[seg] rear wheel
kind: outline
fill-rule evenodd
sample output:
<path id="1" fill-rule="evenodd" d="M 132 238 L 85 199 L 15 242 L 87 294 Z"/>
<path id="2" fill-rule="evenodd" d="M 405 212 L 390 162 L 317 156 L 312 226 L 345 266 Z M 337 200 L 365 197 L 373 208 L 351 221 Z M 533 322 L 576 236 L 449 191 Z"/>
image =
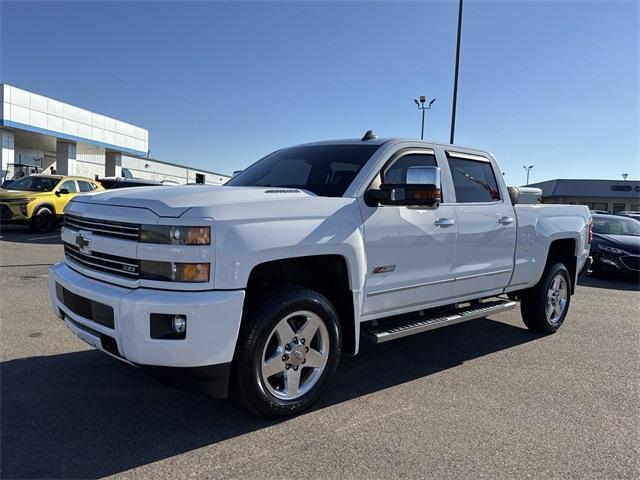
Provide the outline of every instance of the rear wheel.
<path id="1" fill-rule="evenodd" d="M 53 212 L 50 207 L 46 206 L 38 207 L 31 218 L 30 227 L 35 232 L 43 233 L 51 231 L 55 225 L 55 216 Z"/>
<path id="2" fill-rule="evenodd" d="M 557 331 L 565 320 L 569 308 L 571 297 L 571 282 L 570 275 L 564 264 L 556 263 L 546 270 L 538 284 L 523 295 L 521 302 L 521 312 L 524 323 L 530 330 L 551 333 Z"/>
<path id="3" fill-rule="evenodd" d="M 341 350 L 340 327 L 336 312 L 330 302 L 317 291 L 298 287 L 284 287 L 251 303 L 243 321 L 244 325 L 239 338 L 233 370 L 233 392 L 243 404 L 255 412 L 265 416 L 278 417 L 299 413 L 313 404 L 326 388 L 337 366 Z"/>

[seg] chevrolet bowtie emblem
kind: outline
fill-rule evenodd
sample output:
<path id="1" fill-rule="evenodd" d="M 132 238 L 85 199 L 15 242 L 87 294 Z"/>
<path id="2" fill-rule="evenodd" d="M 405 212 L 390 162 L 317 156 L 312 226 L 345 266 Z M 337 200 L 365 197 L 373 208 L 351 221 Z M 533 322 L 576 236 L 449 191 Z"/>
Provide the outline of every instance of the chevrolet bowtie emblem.
<path id="1" fill-rule="evenodd" d="M 91 243 L 91 240 L 87 238 L 81 233 L 80 233 L 76 236 L 75 241 L 76 245 L 78 246 L 81 252 L 86 253 L 90 253 L 89 247 Z"/>

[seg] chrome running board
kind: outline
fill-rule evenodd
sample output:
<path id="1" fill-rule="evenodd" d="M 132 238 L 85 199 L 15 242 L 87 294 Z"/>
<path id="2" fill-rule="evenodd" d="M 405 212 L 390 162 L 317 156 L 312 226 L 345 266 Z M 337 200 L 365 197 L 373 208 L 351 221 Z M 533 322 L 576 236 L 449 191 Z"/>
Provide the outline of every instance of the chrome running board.
<path id="1" fill-rule="evenodd" d="M 477 306 L 464 308 L 442 316 L 438 316 L 416 320 L 414 315 L 409 319 L 404 319 L 390 322 L 386 325 L 381 325 L 367 330 L 363 330 L 363 336 L 374 343 L 381 343 L 443 327 L 483 317 L 512 309 L 517 306 L 517 302 L 502 299 L 484 302 Z"/>

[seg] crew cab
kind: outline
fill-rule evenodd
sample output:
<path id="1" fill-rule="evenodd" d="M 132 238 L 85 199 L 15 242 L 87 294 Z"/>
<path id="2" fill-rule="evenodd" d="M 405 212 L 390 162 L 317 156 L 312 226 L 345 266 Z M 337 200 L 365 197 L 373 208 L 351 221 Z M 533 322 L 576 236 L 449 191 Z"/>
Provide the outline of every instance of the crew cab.
<path id="1" fill-rule="evenodd" d="M 519 305 L 525 325 L 534 331 L 553 333 L 565 322 L 577 276 L 589 255 L 590 215 L 586 206 L 514 204 L 493 155 L 480 150 L 406 139 L 379 139 L 369 131 L 362 139 L 321 142 L 284 148 L 268 155 L 220 186 L 165 187 L 114 190 L 74 198 L 67 207 L 62 235 L 66 258 L 50 268 L 49 289 L 54 311 L 77 336 L 94 347 L 153 374 L 171 384 L 197 389 L 215 397 L 233 396 L 256 413 L 269 416 L 294 415 L 313 404 L 327 386 L 343 353 L 357 355 L 362 339 L 380 343 L 504 311 Z"/>

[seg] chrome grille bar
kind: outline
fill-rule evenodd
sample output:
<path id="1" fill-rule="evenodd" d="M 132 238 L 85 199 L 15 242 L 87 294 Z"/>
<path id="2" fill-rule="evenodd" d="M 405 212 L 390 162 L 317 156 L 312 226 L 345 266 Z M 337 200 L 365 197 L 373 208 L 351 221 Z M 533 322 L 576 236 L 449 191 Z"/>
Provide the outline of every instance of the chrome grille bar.
<path id="1" fill-rule="evenodd" d="M 132 223 L 119 222 L 80 217 L 72 214 L 67 214 L 64 218 L 64 226 L 76 230 L 87 230 L 98 235 L 108 236 L 133 240 L 138 240 L 139 237 L 140 225 Z"/>
<path id="2" fill-rule="evenodd" d="M 134 259 L 95 252 L 88 254 L 82 252 L 75 246 L 65 242 L 64 246 L 65 252 L 65 256 L 73 261 L 77 262 L 86 267 L 125 277 L 126 278 L 135 280 L 139 278 L 139 263 Z"/>

